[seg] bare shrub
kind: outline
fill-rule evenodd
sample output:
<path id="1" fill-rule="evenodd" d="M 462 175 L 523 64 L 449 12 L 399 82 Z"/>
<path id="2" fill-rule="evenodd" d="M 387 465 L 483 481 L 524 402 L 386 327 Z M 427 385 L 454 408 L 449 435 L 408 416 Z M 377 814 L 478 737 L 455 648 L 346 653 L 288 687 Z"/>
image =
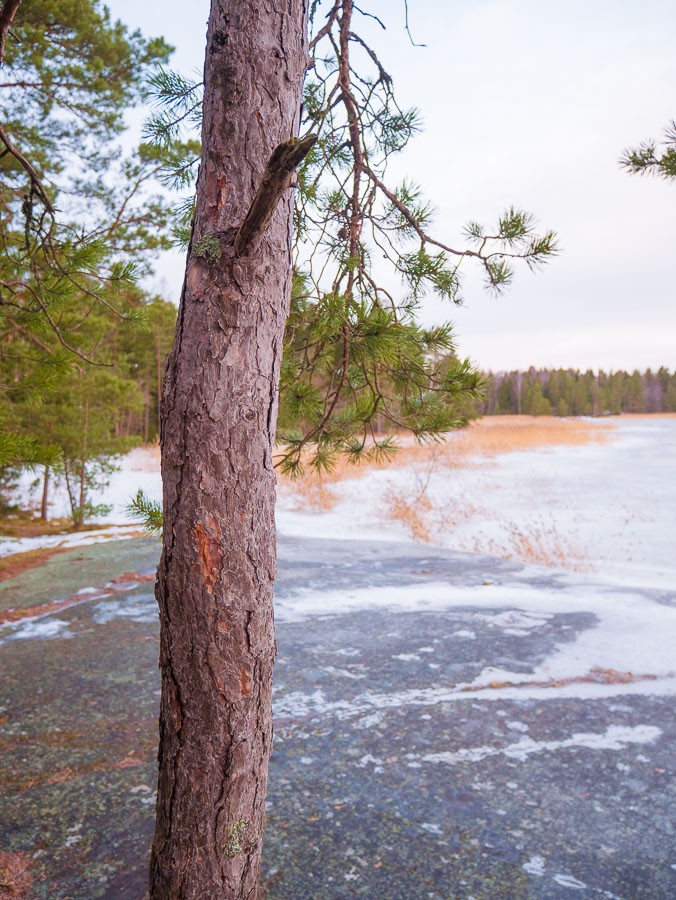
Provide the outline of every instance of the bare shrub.
<path id="1" fill-rule="evenodd" d="M 429 511 L 431 507 L 430 501 L 426 494 L 419 495 L 413 502 L 400 492 L 389 494 L 387 500 L 388 504 L 387 509 L 389 517 L 404 524 L 410 531 L 415 540 L 426 542 L 431 540 L 429 531 L 423 513 Z"/>

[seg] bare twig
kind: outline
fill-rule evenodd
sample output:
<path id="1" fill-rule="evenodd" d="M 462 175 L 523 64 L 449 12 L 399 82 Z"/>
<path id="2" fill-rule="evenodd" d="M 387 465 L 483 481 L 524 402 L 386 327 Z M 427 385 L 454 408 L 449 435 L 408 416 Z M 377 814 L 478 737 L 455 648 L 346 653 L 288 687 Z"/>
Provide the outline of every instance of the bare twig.
<path id="1" fill-rule="evenodd" d="M 52 217 L 54 214 L 54 209 L 44 189 L 39 175 L 33 166 L 13 143 L 11 139 L 2 126 L 0 124 L 0 139 L 5 146 L 7 151 L 20 163 L 29 176 L 32 190 Z"/>
<path id="2" fill-rule="evenodd" d="M 410 41 L 413 46 L 420 47 L 426 47 L 427 45 L 422 43 L 418 43 L 413 39 L 409 23 L 409 17 L 408 0 L 404 0 L 405 14 L 405 28 L 408 35 Z"/>

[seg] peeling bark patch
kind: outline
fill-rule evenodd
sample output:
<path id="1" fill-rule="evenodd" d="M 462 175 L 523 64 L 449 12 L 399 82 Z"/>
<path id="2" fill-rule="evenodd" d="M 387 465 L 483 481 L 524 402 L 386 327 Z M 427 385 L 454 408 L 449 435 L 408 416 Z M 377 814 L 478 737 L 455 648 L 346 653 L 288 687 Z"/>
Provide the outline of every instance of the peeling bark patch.
<path id="1" fill-rule="evenodd" d="M 173 678 L 168 677 L 166 683 L 166 709 L 174 729 L 177 734 L 181 731 L 183 719 L 183 716 L 178 688 Z M 170 671 L 167 666 L 166 672 Z"/>
<path id="2" fill-rule="evenodd" d="M 223 555 L 220 540 L 220 531 L 213 516 L 209 516 L 206 523 L 206 527 L 199 523 L 195 525 L 194 529 L 197 542 L 201 576 L 205 587 L 208 593 L 212 594 L 213 588 L 217 581 L 220 573 L 223 561 Z"/>
<path id="3" fill-rule="evenodd" d="M 240 667 L 240 679 L 241 695 L 244 699 L 250 697 L 252 693 L 252 686 L 251 679 L 248 672 L 242 667 Z"/>
<path id="4" fill-rule="evenodd" d="M 195 297 L 197 299 L 203 299 L 199 289 L 200 288 L 202 279 L 199 267 L 196 263 L 189 260 L 187 264 L 186 277 L 186 288 L 189 292 L 191 297 Z"/>
<path id="5" fill-rule="evenodd" d="M 216 209 L 220 211 L 223 207 L 227 191 L 228 181 L 223 173 L 219 173 L 216 177 L 217 200 L 216 205 Z"/>
<path id="6" fill-rule="evenodd" d="M 227 698 L 225 674 L 221 657 L 212 650 L 207 651 L 207 662 L 213 682 L 219 692 Z"/>

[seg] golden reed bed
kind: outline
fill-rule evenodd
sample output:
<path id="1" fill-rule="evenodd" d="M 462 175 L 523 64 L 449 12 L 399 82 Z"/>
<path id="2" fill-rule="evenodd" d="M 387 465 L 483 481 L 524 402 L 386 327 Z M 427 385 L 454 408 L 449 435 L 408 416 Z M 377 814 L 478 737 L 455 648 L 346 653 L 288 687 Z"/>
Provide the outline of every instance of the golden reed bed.
<path id="1" fill-rule="evenodd" d="M 472 422 L 464 429 L 450 433 L 442 443 L 417 443 L 411 436 L 403 435 L 396 439 L 401 447 L 391 462 L 353 464 L 339 458 L 332 472 L 319 474 L 308 471 L 302 479 L 291 480 L 283 476 L 278 477 L 281 490 L 295 493 L 302 498 L 304 507 L 318 511 L 331 509 L 337 498 L 329 488 L 342 480 L 360 478 L 369 471 L 413 464 L 436 465 L 446 467 L 467 466 L 486 458 L 500 454 L 562 444 L 579 444 L 606 440 L 614 425 L 609 419 L 597 420 L 570 418 L 518 416 L 496 416 L 483 418 Z M 423 539 L 423 528 L 415 528 L 416 536 Z"/>

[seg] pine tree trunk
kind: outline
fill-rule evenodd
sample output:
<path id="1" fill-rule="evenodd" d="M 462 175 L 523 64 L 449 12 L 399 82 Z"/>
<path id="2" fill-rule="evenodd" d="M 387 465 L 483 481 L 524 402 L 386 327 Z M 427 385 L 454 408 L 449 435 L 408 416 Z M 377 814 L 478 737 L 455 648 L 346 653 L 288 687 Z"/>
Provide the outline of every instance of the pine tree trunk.
<path id="1" fill-rule="evenodd" d="M 75 525 L 81 526 L 84 522 L 86 495 L 86 463 L 88 456 L 88 439 L 89 417 L 89 400 L 85 400 L 84 409 L 83 432 L 82 451 L 82 457 L 80 470 L 79 483 L 78 511 Z"/>
<path id="2" fill-rule="evenodd" d="M 67 460 L 64 460 L 64 475 L 71 512 L 71 516 L 74 525 L 77 525 L 77 505 L 69 471 Z"/>
<path id="3" fill-rule="evenodd" d="M 148 364 L 146 371 L 146 378 L 144 384 L 144 394 L 145 402 L 144 409 L 143 442 L 147 445 L 149 441 L 150 406 L 150 365 Z"/>
<path id="4" fill-rule="evenodd" d="M 47 521 L 48 515 L 48 494 L 50 474 L 50 466 L 45 466 L 44 468 L 42 496 L 41 501 L 41 521 Z"/>
<path id="5" fill-rule="evenodd" d="M 156 337 L 156 380 L 157 402 L 157 434 L 159 435 L 161 431 L 161 404 L 162 382 L 162 358 L 159 333 Z"/>
<path id="6" fill-rule="evenodd" d="M 161 430 L 164 495 L 164 538 L 156 588 L 161 620 L 160 664 L 162 676 L 157 822 L 150 866 L 150 898 L 255 898 L 261 855 L 268 759 L 271 747 L 271 678 L 275 650 L 271 594 L 276 568 L 274 516 L 275 484 L 272 455 L 282 341 L 290 290 L 291 190 L 286 190 L 263 237 L 236 258 L 233 240 L 252 203 L 273 150 L 296 134 L 306 57 L 306 5 L 304 0 L 254 3 L 213 0 L 209 23 L 206 54 L 203 148 L 193 232 L 175 339 L 163 386 Z"/>

